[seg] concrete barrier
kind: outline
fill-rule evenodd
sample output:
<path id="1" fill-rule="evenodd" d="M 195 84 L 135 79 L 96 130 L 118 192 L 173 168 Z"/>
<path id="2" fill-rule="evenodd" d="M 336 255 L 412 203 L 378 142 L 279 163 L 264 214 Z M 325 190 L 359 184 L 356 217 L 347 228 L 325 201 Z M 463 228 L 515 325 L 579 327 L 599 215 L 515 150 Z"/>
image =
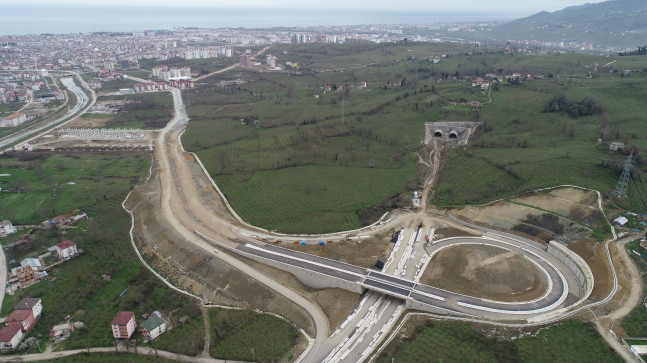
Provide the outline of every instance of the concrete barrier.
<path id="1" fill-rule="evenodd" d="M 547 253 L 548 253 L 556 258 L 566 265 L 576 276 L 580 285 L 580 287 L 584 293 L 576 305 L 585 300 L 589 297 L 593 289 L 594 283 L 593 274 L 587 263 L 578 255 L 562 244 L 555 241 L 550 241 L 547 247 Z"/>
<path id="2" fill-rule="evenodd" d="M 236 253 L 262 263 L 290 273 L 297 277 L 301 282 L 308 286 L 316 289 L 333 288 L 340 288 L 352 292 L 361 294 L 363 290 L 362 286 L 356 282 L 352 282 L 341 279 L 321 273 L 316 272 L 288 264 L 265 258 L 242 251 L 236 249 Z"/>

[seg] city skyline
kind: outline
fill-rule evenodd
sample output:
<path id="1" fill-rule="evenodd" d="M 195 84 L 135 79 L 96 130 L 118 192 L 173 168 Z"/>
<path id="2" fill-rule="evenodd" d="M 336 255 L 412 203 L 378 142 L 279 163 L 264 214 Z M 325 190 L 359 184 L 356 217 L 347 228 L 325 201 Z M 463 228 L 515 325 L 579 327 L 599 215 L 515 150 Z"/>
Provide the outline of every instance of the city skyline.
<path id="1" fill-rule="evenodd" d="M 324 9 L 329 10 L 342 9 L 355 10 L 364 9 L 372 11 L 396 11 L 401 12 L 414 11 L 464 13 L 473 13 L 478 10 L 490 14 L 498 12 L 509 14 L 529 15 L 542 11 L 557 11 L 567 7 L 581 5 L 588 3 L 598 3 L 603 1 L 567 0 L 547 0 L 539 2 L 521 2 L 514 0 L 498 0 L 491 2 L 485 2 L 477 0 L 458 0 L 451 2 L 432 0 L 407 0 L 396 2 L 385 0 L 361 0 L 350 3 L 342 0 L 330 0 L 324 3 L 320 2 L 305 2 L 294 0 L 280 0 L 269 3 L 261 0 L 250 0 L 244 3 L 224 1 L 187 0 L 178 5 L 178 1 L 170 0 L 140 0 L 136 1 L 120 0 L 99 0 L 89 3 L 82 0 L 61 0 L 56 3 L 57 7 L 65 6 L 84 7 L 118 7 L 185 8 L 234 9 L 278 9 L 311 10 Z M 51 2 L 42 0 L 26 0 L 13 7 L 51 6 Z"/>

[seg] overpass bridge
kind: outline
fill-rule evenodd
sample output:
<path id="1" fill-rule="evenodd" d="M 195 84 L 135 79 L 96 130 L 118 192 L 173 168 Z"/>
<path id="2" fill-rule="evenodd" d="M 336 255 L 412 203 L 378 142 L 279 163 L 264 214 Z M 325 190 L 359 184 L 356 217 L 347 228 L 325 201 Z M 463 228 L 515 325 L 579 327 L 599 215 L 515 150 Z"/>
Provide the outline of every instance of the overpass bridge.
<path id="1" fill-rule="evenodd" d="M 569 268 L 546 252 L 531 246 L 522 246 L 508 241 L 479 237 L 462 237 L 439 240 L 432 245 L 432 254 L 447 247 L 463 244 L 482 245 L 490 245 L 519 253 L 527 258 L 543 272 L 548 287 L 546 292 L 540 297 L 531 301 L 519 302 L 502 302 L 464 295 L 423 284 L 410 279 L 387 274 L 379 271 L 284 248 L 270 244 L 259 244 L 239 238 L 233 240 L 237 245 L 233 247 L 218 242 L 196 231 L 194 232 L 213 245 L 291 273 L 306 285 L 315 288 L 340 288 L 360 294 L 368 290 L 374 291 L 404 300 L 407 308 L 442 314 L 450 314 L 501 320 L 521 321 L 538 317 L 576 303 L 583 293 L 578 283 L 572 276 L 568 278 L 561 272 Z"/>

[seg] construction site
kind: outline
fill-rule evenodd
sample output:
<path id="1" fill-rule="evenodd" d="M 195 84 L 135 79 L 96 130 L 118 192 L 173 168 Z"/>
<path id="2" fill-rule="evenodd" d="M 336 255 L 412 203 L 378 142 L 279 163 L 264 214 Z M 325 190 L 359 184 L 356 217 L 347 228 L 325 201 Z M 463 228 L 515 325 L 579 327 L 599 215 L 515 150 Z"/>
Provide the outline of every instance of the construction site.
<path id="1" fill-rule="evenodd" d="M 153 152 L 153 145 L 154 131 L 150 131 L 135 129 L 84 128 L 59 128 L 33 139 L 30 145 L 32 151 L 39 152 L 57 152 L 61 153 L 68 152 L 117 152 L 130 151 Z"/>

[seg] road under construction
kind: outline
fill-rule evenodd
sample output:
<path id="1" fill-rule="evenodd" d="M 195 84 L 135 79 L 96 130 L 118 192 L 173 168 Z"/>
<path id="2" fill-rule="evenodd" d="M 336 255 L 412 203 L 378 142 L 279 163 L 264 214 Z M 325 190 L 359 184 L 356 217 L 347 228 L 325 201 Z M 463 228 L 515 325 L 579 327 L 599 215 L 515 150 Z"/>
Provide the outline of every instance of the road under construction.
<path id="1" fill-rule="evenodd" d="M 200 162 L 197 158 L 188 158 L 181 144 L 181 135 L 188 122 L 179 89 L 170 91 L 174 97 L 175 117 L 161 132 L 155 142 L 153 171 L 161 183 L 161 214 L 166 221 L 185 241 L 224 261 L 291 300 L 310 314 L 315 325 L 315 334 L 300 361 L 335 361 L 354 362 L 366 360 L 385 337 L 403 312 L 410 309 L 448 315 L 476 318 L 485 321 L 503 321 L 532 324 L 553 321 L 577 308 L 587 299 L 593 286 L 592 274 L 586 263 L 557 244 L 546 247 L 520 237 L 494 231 L 479 231 L 480 237 L 445 238 L 427 243 L 422 237 L 424 231 L 420 228 L 401 229 L 398 241 L 382 271 L 363 268 L 279 247 L 265 241 L 269 238 L 296 241 L 307 237 L 279 235 L 248 225 L 238 217 L 222 195 L 221 203 L 227 207 L 228 215 L 216 211 L 214 206 L 201 202 L 195 179 L 189 169 L 189 163 Z M 538 299 L 513 303 L 489 300 L 455 293 L 419 283 L 419 277 L 437 251 L 456 245 L 488 245 L 516 252 L 524 256 L 542 272 L 548 286 L 545 293 Z M 315 288 L 337 287 L 363 294 L 360 303 L 344 323 L 331 329 L 324 313 L 315 304 L 235 256 L 245 257 L 292 273 L 305 284 Z M 413 224 L 427 213 L 423 210 L 417 213 L 405 213 L 354 234 L 374 233 Z M 327 239 L 344 240 L 349 232 L 325 235 Z M 204 169 L 204 176 L 216 190 L 220 191 Z M 463 228 L 479 228 L 464 223 Z M 430 162 L 434 162 L 434 155 L 430 155 Z M 428 232 L 433 236 L 433 229 Z"/>
<path id="2" fill-rule="evenodd" d="M 585 309 L 594 284 L 593 275 L 588 265 L 578 256 L 559 243 L 551 242 L 547 246 L 518 236 L 491 230 L 447 216 L 434 218 L 472 232 L 463 236 L 434 239 L 434 225 L 426 222 L 427 230 L 417 223 L 430 218 L 426 211 L 426 198 L 438 172 L 439 153 L 435 146 L 428 157 L 432 171 L 423 195 L 420 212 L 400 213 L 363 229 L 329 234 L 324 236 L 280 235 L 246 224 L 235 212 L 197 157 L 185 151 L 180 140 L 189 120 L 183 105 L 180 90 L 172 89 L 175 114 L 166 127 L 158 132 L 154 140 L 150 182 L 159 183 L 160 193 L 147 197 L 159 199 L 160 210 L 154 212 L 186 244 L 199 248 L 202 252 L 228 264 L 288 299 L 308 313 L 314 325 L 314 336 L 309 338 L 308 346 L 298 360 L 305 362 L 359 362 L 369 359 L 406 310 L 424 311 L 442 316 L 467 318 L 489 323 L 511 323 L 521 325 L 534 325 L 553 322 Z M 512 252 L 522 256 L 539 271 L 546 284 L 546 290 L 540 297 L 526 301 L 499 301 L 461 294 L 420 283 L 420 278 L 432 259 L 442 250 L 455 246 L 489 246 Z M 342 242 L 350 235 L 374 235 L 393 229 L 400 230 L 395 245 L 381 270 L 361 267 L 284 248 L 267 242 L 325 238 Z M 250 259 L 291 273 L 303 283 L 315 289 L 338 288 L 362 294 L 359 302 L 351 314 L 338 326 L 333 326 L 320 306 L 248 263 L 244 259 Z M 208 184 L 221 196 L 218 206 L 201 200 L 197 177 L 201 185 Z M 197 162 L 203 173 L 199 176 L 191 172 Z M 421 237 L 426 234 L 431 237 L 430 242 Z M 616 285 L 609 297 L 615 293 Z"/>

